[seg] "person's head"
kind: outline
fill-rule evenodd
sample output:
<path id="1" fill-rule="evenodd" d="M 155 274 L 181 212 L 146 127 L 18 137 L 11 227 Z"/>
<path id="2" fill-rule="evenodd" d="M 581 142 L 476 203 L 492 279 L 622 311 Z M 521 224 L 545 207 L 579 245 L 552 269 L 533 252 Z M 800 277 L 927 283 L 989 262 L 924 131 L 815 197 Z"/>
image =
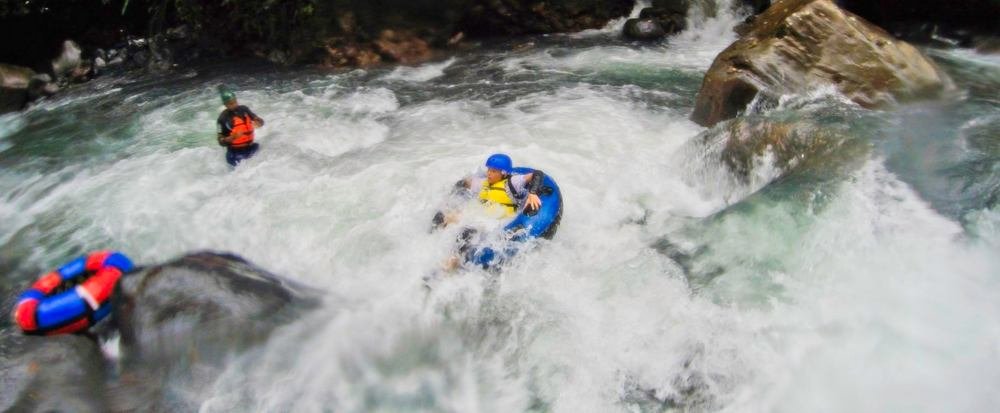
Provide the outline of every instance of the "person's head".
<path id="1" fill-rule="evenodd" d="M 220 91 L 220 97 L 226 108 L 231 110 L 236 108 L 238 105 L 236 97 L 234 93 L 230 91 Z"/>
<path id="2" fill-rule="evenodd" d="M 492 154 L 487 160 L 485 164 L 487 168 L 487 179 L 490 184 L 498 182 L 511 173 L 513 169 L 511 158 L 507 155 L 503 154 Z"/>

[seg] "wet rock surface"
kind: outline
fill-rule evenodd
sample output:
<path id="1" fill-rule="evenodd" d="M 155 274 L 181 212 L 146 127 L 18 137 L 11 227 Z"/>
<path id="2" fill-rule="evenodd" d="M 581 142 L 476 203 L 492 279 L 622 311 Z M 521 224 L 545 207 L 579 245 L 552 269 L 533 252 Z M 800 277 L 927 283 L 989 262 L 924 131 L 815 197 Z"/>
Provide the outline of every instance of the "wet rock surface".
<path id="1" fill-rule="evenodd" d="M 105 361 L 97 344 L 92 338 L 80 335 L 40 336 L 26 336 L 7 327 L 0 335 L 0 391 L 0 410 L 14 412 L 105 412 L 110 410 L 106 403 L 105 382 Z"/>
<path id="2" fill-rule="evenodd" d="M 692 120 L 706 127 L 733 117 L 760 93 L 774 96 L 799 93 L 830 85 L 861 106 L 872 108 L 896 102 L 936 97 L 953 88 L 951 80 L 931 61 L 913 46 L 894 38 L 885 31 L 838 7 L 831 0 L 784 0 L 776 2 L 765 12 L 755 18 L 747 33 L 718 55 L 706 75 L 698 95 Z"/>
<path id="3" fill-rule="evenodd" d="M 121 280 L 116 295 L 114 314 L 121 336 L 122 370 L 121 379 L 112 385 L 113 402 L 117 409 L 136 411 L 195 411 L 201 401 L 201 393 L 212 383 L 231 357 L 267 339 L 274 329 L 289 323 L 318 302 L 316 292 L 268 272 L 235 255 L 199 251 L 160 265 L 146 268 Z"/>
<path id="4" fill-rule="evenodd" d="M 176 354 L 183 354 L 186 350 L 177 346 L 178 340 L 220 344 L 225 349 L 247 345 L 265 337 L 274 328 L 294 319 L 299 310 L 304 310 L 315 304 L 316 292 L 272 274 L 235 255 L 199 251 L 164 264 L 146 268 L 125 278 L 119 283 L 115 301 L 114 315 L 122 336 L 122 351 L 128 359 L 141 359 L 169 357 Z"/>
<path id="5" fill-rule="evenodd" d="M 32 70 L 28 68 L 0 63 L 0 114 L 19 110 L 24 107 L 28 100 L 29 93 L 28 92 L 32 77 L 36 74 Z"/>

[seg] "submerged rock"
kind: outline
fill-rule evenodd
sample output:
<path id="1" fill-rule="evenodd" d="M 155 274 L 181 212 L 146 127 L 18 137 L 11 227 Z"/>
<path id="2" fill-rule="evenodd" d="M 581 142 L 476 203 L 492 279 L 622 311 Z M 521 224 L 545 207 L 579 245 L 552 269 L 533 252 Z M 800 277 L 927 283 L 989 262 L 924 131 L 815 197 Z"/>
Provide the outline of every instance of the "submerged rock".
<path id="1" fill-rule="evenodd" d="M 830 0 L 778 0 L 762 14 L 756 17 L 747 33 L 717 56 L 705 77 L 691 119 L 704 126 L 711 126 L 720 121 L 734 117 L 759 93 L 775 96 L 802 92 L 824 85 L 833 85 L 841 93 L 860 105 L 871 108 L 895 102 L 935 97 L 952 88 L 952 82 L 934 63 L 912 46 L 896 39 L 881 29 L 848 12 L 843 11 Z"/>
<path id="2" fill-rule="evenodd" d="M 765 158 L 784 175 L 801 168 L 821 168 L 825 174 L 833 175 L 833 171 L 852 165 L 860 159 L 864 159 L 868 149 L 867 145 L 852 139 L 842 131 L 818 126 L 808 121 L 778 121 L 763 119 L 741 118 L 727 124 L 720 137 L 725 141 L 720 155 L 723 163 L 739 180 L 746 182 Z"/>
<path id="3" fill-rule="evenodd" d="M 18 66 L 5 64 L 0 63 L 0 114 L 19 110 L 23 108 L 27 102 L 29 96 L 28 91 L 31 80 L 35 73 L 30 69 Z"/>
<path id="4" fill-rule="evenodd" d="M 0 411 L 23 412 L 105 412 L 111 410 L 106 403 L 106 394 L 104 388 L 105 378 L 103 373 L 104 361 L 101 351 L 93 339 L 81 335 L 27 336 L 9 330 L 0 333 L 0 385 Z"/>

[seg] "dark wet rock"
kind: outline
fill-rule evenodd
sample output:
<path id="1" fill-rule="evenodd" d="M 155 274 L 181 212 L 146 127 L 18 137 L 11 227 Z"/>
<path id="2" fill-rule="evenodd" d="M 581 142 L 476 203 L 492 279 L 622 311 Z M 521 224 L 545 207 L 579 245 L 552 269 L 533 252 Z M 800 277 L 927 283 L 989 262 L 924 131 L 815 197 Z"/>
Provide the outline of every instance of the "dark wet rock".
<path id="1" fill-rule="evenodd" d="M 624 26 L 624 33 L 627 38 L 639 40 L 657 40 L 663 38 L 666 34 L 664 30 L 657 21 L 651 18 L 633 18 L 627 20 Z"/>
<path id="2" fill-rule="evenodd" d="M 771 5 L 772 1 L 770 0 L 742 0 L 742 3 L 751 9 L 751 11 L 754 15 L 762 13 Z"/>
<path id="3" fill-rule="evenodd" d="M 652 19 L 660 26 L 667 35 L 674 34 L 684 30 L 687 24 L 687 8 L 684 8 L 683 11 L 679 11 L 668 9 L 661 9 L 654 7 L 650 7 L 641 9 L 639 19 Z"/>
<path id="4" fill-rule="evenodd" d="M 34 75 L 29 83 L 28 92 L 29 100 L 34 101 L 41 98 L 51 96 L 59 92 L 60 88 L 58 84 L 54 82 L 49 74 L 42 73 Z"/>
<path id="5" fill-rule="evenodd" d="M 691 119 L 702 125 L 710 126 L 735 116 L 760 93 L 770 96 L 801 93 L 825 85 L 832 85 L 841 93 L 863 107 L 874 108 L 897 102 L 937 97 L 954 87 L 947 75 L 917 49 L 858 17 L 839 8 L 830 0 L 779 0 L 755 19 L 749 32 L 718 55 L 705 76 Z"/>
<path id="6" fill-rule="evenodd" d="M 140 49 L 130 55 L 130 59 L 132 64 L 139 67 L 145 67 L 150 60 L 150 53 L 144 49 Z"/>
<path id="7" fill-rule="evenodd" d="M 117 409 L 141 411 L 184 411 L 197 410 L 201 391 L 217 377 L 229 356 L 245 350 L 267 339 L 274 329 L 293 321 L 318 303 L 317 292 L 270 273 L 234 255 L 201 252 L 188 255 L 161 265 L 146 268 L 122 279 L 116 291 L 114 314 L 121 336 L 121 350 L 123 361 L 121 379 L 116 385 L 114 403 Z"/>
<path id="8" fill-rule="evenodd" d="M 654 0 L 651 5 L 651 8 L 665 13 L 686 15 L 691 5 L 691 0 Z"/>
<path id="9" fill-rule="evenodd" d="M 52 71 L 57 79 L 61 79 L 79 69 L 83 62 L 82 57 L 82 51 L 79 45 L 74 40 L 67 40 L 62 43 L 62 48 L 58 56 L 51 63 Z"/>
<path id="10" fill-rule="evenodd" d="M 466 13 L 462 20 L 460 29 L 475 36 L 511 35 L 568 32 L 572 32 L 603 27 L 612 19 L 626 16 L 634 5 L 632 0 L 571 0 L 558 2 L 507 0 L 499 1 L 472 2 L 465 8 Z"/>
<path id="11" fill-rule="evenodd" d="M 977 52 L 982 53 L 988 53 L 993 54 L 1000 53 L 1000 37 L 992 36 L 982 37 L 978 38 L 974 41 L 975 47 Z"/>
<path id="12" fill-rule="evenodd" d="M 409 31 L 384 30 L 380 34 L 379 38 L 375 41 L 375 45 L 382 56 L 386 57 L 390 60 L 404 64 L 416 64 L 424 62 L 428 60 L 432 57 L 430 46 L 427 42 Z"/>
<path id="13" fill-rule="evenodd" d="M 974 36 L 972 32 L 962 29 L 954 29 L 946 28 L 934 23 L 923 21 L 892 21 L 887 23 L 885 29 L 897 38 L 916 43 L 921 44 L 929 45 L 933 47 L 946 48 L 962 47 L 965 48 L 972 47 Z"/>
<path id="14" fill-rule="evenodd" d="M 80 83 L 88 81 L 92 79 L 95 75 L 92 65 L 88 63 L 84 63 L 79 66 L 71 71 L 67 74 L 67 79 L 71 82 L 76 83 Z"/>
<path id="15" fill-rule="evenodd" d="M 104 358 L 96 342 L 89 337 L 77 335 L 39 336 L 26 336 L 8 329 L 0 334 L 0 411 L 21 412 L 105 412 L 110 410 L 106 402 L 106 394 L 104 390 Z"/>
<path id="16" fill-rule="evenodd" d="M 180 26 L 174 27 L 167 30 L 165 34 L 168 40 L 185 40 L 191 37 L 190 28 L 186 25 L 182 25 Z"/>
<path id="17" fill-rule="evenodd" d="M 122 353 L 129 358 L 151 358 L 183 354 L 189 349 L 176 347 L 177 340 L 187 337 L 222 340 L 225 348 L 245 346 L 256 340 L 264 338 L 273 328 L 293 319 L 299 310 L 307 309 L 315 302 L 316 292 L 263 270 L 235 255 L 201 252 L 188 255 L 164 264 L 146 268 L 123 279 L 118 285 L 114 312 L 122 337 Z"/>
<path id="18" fill-rule="evenodd" d="M 710 249 L 706 246 L 700 246 L 693 248 L 685 248 L 673 242 L 668 237 L 662 237 L 650 245 L 655 251 L 668 257 L 678 265 L 691 285 L 704 285 L 726 272 L 721 266 L 713 265 L 706 267 L 701 259 Z"/>
<path id="19" fill-rule="evenodd" d="M 529 41 L 527 42 L 521 43 L 514 45 L 511 49 L 512 51 L 519 52 L 535 49 L 536 45 L 534 42 Z"/>
<path id="20" fill-rule="evenodd" d="M 1000 14 L 1000 2 L 993 0 L 965 0 L 961 1 L 933 0 L 914 1 L 906 0 L 839 0 L 838 4 L 843 8 L 885 29 L 901 39 L 917 43 L 935 43 L 932 32 L 942 37 L 962 42 L 960 47 L 971 47 L 963 42 L 971 35 L 998 35 L 997 21 Z"/>
<path id="21" fill-rule="evenodd" d="M 22 109 L 28 101 L 28 91 L 32 76 L 34 76 L 34 72 L 30 69 L 23 67 L 5 64 L 0 64 L 0 114 Z"/>

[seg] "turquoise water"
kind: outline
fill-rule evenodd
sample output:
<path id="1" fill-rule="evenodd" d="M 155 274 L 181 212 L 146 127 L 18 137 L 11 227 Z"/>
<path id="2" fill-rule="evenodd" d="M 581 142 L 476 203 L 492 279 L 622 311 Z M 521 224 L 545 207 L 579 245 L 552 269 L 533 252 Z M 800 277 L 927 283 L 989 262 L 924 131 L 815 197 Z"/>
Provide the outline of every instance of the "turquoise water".
<path id="1" fill-rule="evenodd" d="M 328 72 L 243 65 L 193 68 L 165 77 L 102 78 L 19 114 L 0 116 L 0 288 L 8 297 L 42 272 L 80 253 L 99 248 L 121 249 L 143 264 L 158 263 L 199 248 L 236 252 L 269 270 L 326 290 L 326 305 L 306 320 L 287 326 L 253 351 L 228 361 L 218 378 L 179 397 L 204 411 L 954 411 L 987 411 L 997 404 L 1000 352 L 1000 213 L 996 202 L 1000 193 L 1000 60 L 966 50 L 928 51 L 957 80 L 961 96 L 878 112 L 866 111 L 823 89 L 748 113 L 747 123 L 789 122 L 804 133 L 833 137 L 788 165 L 771 153 L 754 158 L 749 175 L 740 179 L 720 158 L 728 128 L 705 129 L 688 120 L 704 70 L 733 37 L 728 30 L 740 17 L 722 15 L 659 45 L 636 45 L 618 40 L 615 26 L 578 35 L 536 38 L 528 49 L 497 43 L 419 67 Z M 495 281 L 477 271 L 455 276 L 425 295 L 421 278 L 447 255 L 455 232 L 427 234 L 427 223 L 457 177 L 476 171 L 487 154 L 508 151 L 517 163 L 542 169 L 559 181 L 567 207 L 558 234 L 534 253 L 523 255 Z M 230 170 L 213 138 L 219 83 L 225 83 L 269 123 L 259 131 L 260 155 Z"/>

